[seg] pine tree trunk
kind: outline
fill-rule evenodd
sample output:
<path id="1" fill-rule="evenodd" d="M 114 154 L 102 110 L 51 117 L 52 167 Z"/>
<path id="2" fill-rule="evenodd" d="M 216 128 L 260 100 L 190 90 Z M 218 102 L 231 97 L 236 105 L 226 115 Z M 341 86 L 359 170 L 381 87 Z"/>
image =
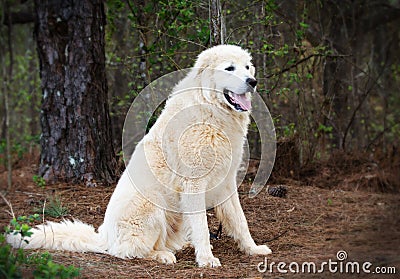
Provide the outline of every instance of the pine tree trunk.
<path id="1" fill-rule="evenodd" d="M 50 1 L 35 0 L 35 10 L 37 19 L 35 29 L 40 65 L 40 70 L 42 93 L 42 104 L 40 121 L 42 129 L 40 167 L 39 172 L 45 179 L 55 181 L 59 180 L 76 182 L 83 181 L 90 186 L 95 185 L 99 181 L 112 183 L 114 176 L 115 163 L 107 96 L 107 84 L 105 70 L 105 41 L 104 37 L 105 19 L 103 0 L 67 1 L 62 0 Z"/>

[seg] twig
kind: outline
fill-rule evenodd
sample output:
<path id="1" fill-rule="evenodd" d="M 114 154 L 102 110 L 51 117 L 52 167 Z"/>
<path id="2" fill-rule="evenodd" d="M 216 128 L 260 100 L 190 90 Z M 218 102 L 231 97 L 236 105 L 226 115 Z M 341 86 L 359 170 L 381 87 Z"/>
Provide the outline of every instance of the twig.
<path id="1" fill-rule="evenodd" d="M 312 225 L 316 224 L 317 221 L 323 216 L 324 216 L 324 213 L 323 213 L 318 216 L 317 217 L 312 224 L 314 224 Z"/>
<path id="2" fill-rule="evenodd" d="M 33 196 L 35 195 L 38 196 L 43 196 L 45 195 L 40 193 L 28 192 L 24 191 L 16 190 L 15 193 L 20 193 Z"/>
<path id="3" fill-rule="evenodd" d="M 276 236 L 271 239 L 265 240 L 265 242 L 271 242 L 278 239 L 279 238 L 288 232 L 288 230 L 286 230 L 280 234 Z"/>
<path id="4" fill-rule="evenodd" d="M 15 218 L 15 215 L 13 210 L 12 205 L 6 198 L 3 193 L 0 192 L 0 195 L 1 197 L 5 202 L 10 209 L 10 211 L 5 211 L 8 213 L 13 216 L 11 217 L 14 218 Z"/>

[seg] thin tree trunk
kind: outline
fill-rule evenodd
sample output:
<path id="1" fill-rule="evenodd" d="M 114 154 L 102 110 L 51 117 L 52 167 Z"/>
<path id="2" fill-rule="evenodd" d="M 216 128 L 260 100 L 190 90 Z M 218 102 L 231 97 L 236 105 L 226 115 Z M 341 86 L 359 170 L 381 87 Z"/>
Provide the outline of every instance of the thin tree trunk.
<path id="1" fill-rule="evenodd" d="M 212 46 L 225 43 L 225 30 L 226 30 L 220 0 L 210 0 L 210 42 L 211 46 Z"/>
<path id="2" fill-rule="evenodd" d="M 95 185 L 97 181 L 112 182 L 114 178 L 115 162 L 113 145 L 111 135 L 111 126 L 107 96 L 107 84 L 105 70 L 105 45 L 104 34 L 105 24 L 104 3 L 100 0 L 66 1 L 61 0 L 51 1 L 45 1 L 35 0 L 36 22 L 35 31 L 39 55 L 42 92 L 42 102 L 40 122 L 42 127 L 40 168 L 38 173 L 48 180 L 84 181 L 89 187 Z"/>
<path id="3" fill-rule="evenodd" d="M 8 70 L 6 76 L 5 88 L 4 93 L 5 120 L 5 125 L 6 147 L 7 169 L 7 193 L 11 189 L 12 185 L 12 162 L 11 149 L 10 126 L 10 119 L 9 100 L 8 98 L 10 90 L 10 85 L 12 81 L 13 75 L 13 64 L 14 60 L 13 56 L 12 39 L 12 28 L 10 10 L 8 4 L 6 8 L 7 12 L 6 18 L 7 17 L 10 24 L 8 26 L 8 33 L 7 35 L 8 41 L 7 41 L 9 57 L 9 63 Z"/>
<path id="4" fill-rule="evenodd" d="M 333 148 L 339 149 L 343 148 L 344 126 L 348 117 L 348 88 L 350 84 L 351 74 L 351 68 L 348 62 L 333 56 L 327 56 L 323 73 L 323 93 L 325 97 L 327 107 L 330 112 L 326 125 L 333 127 L 331 143 Z M 330 44 L 329 47 L 339 54 L 352 55 L 352 49 L 349 34 L 353 34 L 352 26 L 349 24 L 348 19 L 344 14 L 349 12 L 352 7 L 344 6 L 343 8 L 335 3 L 329 3 L 324 6 L 323 15 L 329 22 L 327 32 Z"/>

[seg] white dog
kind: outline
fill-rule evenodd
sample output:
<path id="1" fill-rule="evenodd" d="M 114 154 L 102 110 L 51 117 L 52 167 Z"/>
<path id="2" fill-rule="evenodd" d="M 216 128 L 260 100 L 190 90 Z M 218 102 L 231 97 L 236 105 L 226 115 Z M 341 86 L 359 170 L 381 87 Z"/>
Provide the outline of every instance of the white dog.
<path id="1" fill-rule="evenodd" d="M 250 234 L 245 216 L 241 207 L 237 191 L 236 176 L 241 161 L 251 107 L 251 96 L 255 89 L 257 82 L 254 77 L 254 70 L 249 53 L 237 46 L 229 45 L 220 45 L 204 51 L 199 55 L 197 61 L 186 77 L 176 85 L 160 116 L 148 133 L 138 144 L 109 202 L 103 223 L 97 233 L 93 227 L 77 220 L 58 223 L 51 222 L 34 228 L 27 244 L 15 235 L 9 234 L 6 240 L 15 247 L 52 249 L 85 252 L 89 251 L 109 254 L 122 258 L 152 258 L 164 263 L 176 263 L 174 252 L 183 248 L 188 242 L 194 247 L 198 266 L 220 267 L 220 261 L 212 254 L 207 223 L 206 209 L 213 207 L 226 232 L 236 240 L 242 250 L 249 254 L 270 254 L 271 250 L 265 245 L 256 245 Z"/>

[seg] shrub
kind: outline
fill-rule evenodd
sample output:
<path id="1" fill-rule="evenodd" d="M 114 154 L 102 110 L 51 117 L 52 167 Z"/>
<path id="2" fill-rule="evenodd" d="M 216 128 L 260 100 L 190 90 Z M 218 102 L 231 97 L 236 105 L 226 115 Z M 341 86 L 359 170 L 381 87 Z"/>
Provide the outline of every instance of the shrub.
<path id="1" fill-rule="evenodd" d="M 67 267 L 63 265 L 54 263 L 51 256 L 48 252 L 40 253 L 35 253 L 28 256 L 22 248 L 14 249 L 6 241 L 5 235 L 0 235 L 0 278 L 22 278 L 22 270 L 27 269 L 32 270 L 33 278 L 73 278 L 80 275 L 80 269 L 73 266 L 69 266 Z M 24 237 L 28 237 L 32 234 L 30 224 L 34 221 L 39 219 L 39 214 L 27 216 L 22 216 L 12 219 L 9 226 L 5 227 L 5 232 L 17 235 L 20 234 L 23 241 L 28 242 Z"/>

